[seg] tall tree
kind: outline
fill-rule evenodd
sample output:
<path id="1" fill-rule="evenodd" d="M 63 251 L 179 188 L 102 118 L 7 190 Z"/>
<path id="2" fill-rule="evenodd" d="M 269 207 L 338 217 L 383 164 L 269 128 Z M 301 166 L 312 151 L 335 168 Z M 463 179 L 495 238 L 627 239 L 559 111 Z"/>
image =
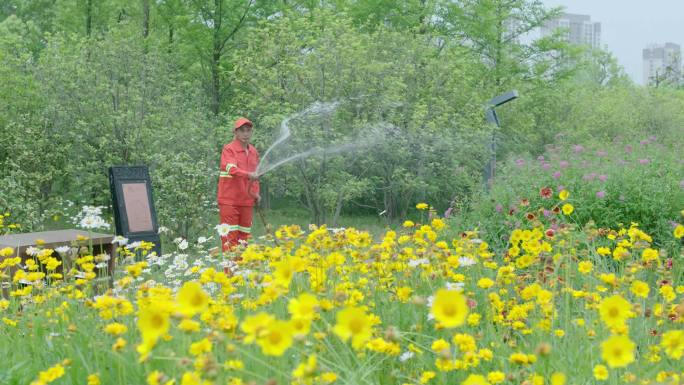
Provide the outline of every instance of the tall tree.
<path id="1" fill-rule="evenodd" d="M 210 98 L 210 110 L 214 115 L 218 115 L 227 90 L 227 74 L 230 64 L 227 60 L 227 55 L 232 41 L 241 29 L 246 25 L 253 10 L 255 0 L 215 0 L 211 1 L 199 0 L 190 0 L 188 4 L 190 16 L 189 33 L 189 40 L 198 54 L 203 66 L 208 69 L 208 75 L 205 80 Z"/>

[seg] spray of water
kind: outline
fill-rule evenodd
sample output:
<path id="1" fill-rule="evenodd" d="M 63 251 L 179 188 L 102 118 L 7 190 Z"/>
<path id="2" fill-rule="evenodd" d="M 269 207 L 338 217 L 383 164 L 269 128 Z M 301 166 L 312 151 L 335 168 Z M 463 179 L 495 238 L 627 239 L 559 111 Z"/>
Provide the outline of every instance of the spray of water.
<path id="1" fill-rule="evenodd" d="M 395 126 L 387 123 L 381 123 L 373 126 L 365 133 L 355 140 L 333 146 L 323 148 L 317 147 L 287 157 L 279 160 L 260 169 L 257 173 L 260 176 L 282 165 L 297 159 L 302 159 L 317 155 L 328 154 L 326 155 L 357 151 L 361 151 L 386 139 L 388 135 L 397 130 Z"/>
<path id="2" fill-rule="evenodd" d="M 298 153 L 293 159 L 287 159 L 276 161 L 273 164 L 269 165 L 269 155 L 271 151 L 282 144 L 290 137 L 291 133 L 289 125 L 292 120 L 304 117 L 308 115 L 320 115 L 332 113 L 338 106 L 340 102 L 331 102 L 325 103 L 315 102 L 304 110 L 289 116 L 282 121 L 280 127 L 280 133 L 278 137 L 265 152 L 261 159 L 256 172 L 259 176 L 287 162 L 297 158 Z"/>

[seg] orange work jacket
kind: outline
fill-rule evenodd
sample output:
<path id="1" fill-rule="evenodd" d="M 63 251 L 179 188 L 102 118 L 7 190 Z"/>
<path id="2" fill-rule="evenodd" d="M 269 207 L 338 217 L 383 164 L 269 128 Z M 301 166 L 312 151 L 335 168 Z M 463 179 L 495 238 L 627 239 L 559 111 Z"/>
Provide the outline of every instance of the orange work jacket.
<path id="1" fill-rule="evenodd" d="M 217 195 L 218 204 L 241 206 L 253 206 L 255 202 L 255 198 L 259 191 L 259 181 L 250 181 L 248 177 L 249 173 L 256 171 L 259 160 L 259 156 L 255 147 L 249 144 L 247 151 L 238 140 L 234 140 L 230 143 L 223 146 L 220 164 L 220 170 Z"/>

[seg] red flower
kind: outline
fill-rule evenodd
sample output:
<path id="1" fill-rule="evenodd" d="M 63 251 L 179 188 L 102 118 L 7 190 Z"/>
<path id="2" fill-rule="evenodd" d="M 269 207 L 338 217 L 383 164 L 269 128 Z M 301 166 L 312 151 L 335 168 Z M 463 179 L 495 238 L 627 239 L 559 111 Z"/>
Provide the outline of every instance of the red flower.
<path id="1" fill-rule="evenodd" d="M 523 198 L 520 202 L 521 205 L 524 206 L 528 206 L 529 204 L 529 200 L 527 198 Z"/>
<path id="2" fill-rule="evenodd" d="M 535 219 L 536 219 L 536 218 L 535 214 L 530 212 L 526 214 L 526 218 L 531 221 Z"/>
<path id="3" fill-rule="evenodd" d="M 548 238 L 552 238 L 555 234 L 555 231 L 552 229 L 547 229 L 545 233 L 545 234 Z"/>
<path id="4" fill-rule="evenodd" d="M 545 187 L 540 190 L 540 196 L 545 199 L 548 199 L 552 197 L 553 195 L 553 190 L 549 187 Z"/>

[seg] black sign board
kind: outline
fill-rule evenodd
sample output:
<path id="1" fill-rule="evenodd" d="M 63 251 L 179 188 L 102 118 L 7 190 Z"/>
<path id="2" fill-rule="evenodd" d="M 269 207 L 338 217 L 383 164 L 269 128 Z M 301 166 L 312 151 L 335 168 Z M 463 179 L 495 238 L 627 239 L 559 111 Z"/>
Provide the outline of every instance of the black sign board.
<path id="1" fill-rule="evenodd" d="M 130 242 L 143 241 L 155 243 L 154 251 L 161 256 L 160 238 L 158 232 L 157 216 L 152 197 L 152 188 L 149 173 L 146 166 L 114 166 L 109 168 L 110 189 L 112 194 L 112 198 L 116 230 L 116 234 L 128 238 Z"/>

